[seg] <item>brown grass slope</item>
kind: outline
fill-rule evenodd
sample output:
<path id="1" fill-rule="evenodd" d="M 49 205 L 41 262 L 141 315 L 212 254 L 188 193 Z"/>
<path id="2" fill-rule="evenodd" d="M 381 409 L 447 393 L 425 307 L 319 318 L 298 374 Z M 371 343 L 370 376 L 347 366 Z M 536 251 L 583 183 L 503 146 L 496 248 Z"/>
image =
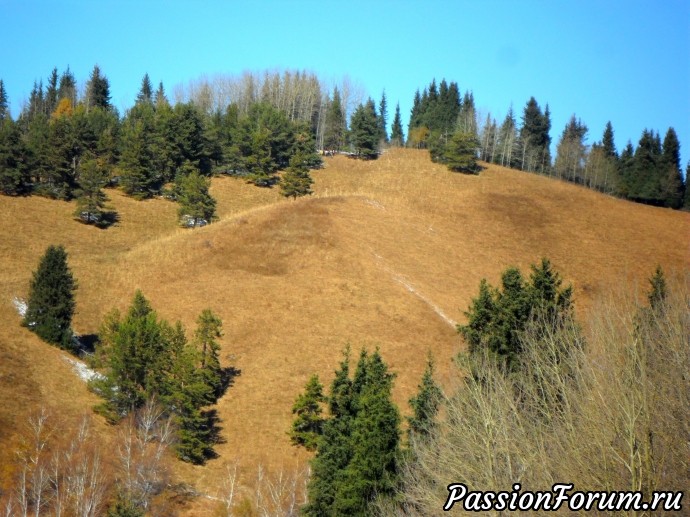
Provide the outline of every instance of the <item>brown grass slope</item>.
<path id="1" fill-rule="evenodd" d="M 106 231 L 88 227 L 71 220 L 72 205 L 38 198 L 0 198 L 0 408 L 0 448 L 11 441 L 30 409 L 45 403 L 68 415 L 88 411 L 95 399 L 56 352 L 21 327 L 11 302 L 14 295 L 26 296 L 31 272 L 49 243 L 64 243 L 79 284 L 75 328 L 82 333 L 96 332 L 104 314 L 114 307 L 126 308 L 136 288 L 141 288 L 163 318 L 183 321 L 190 336 L 200 310 L 210 306 L 224 321 L 222 361 L 242 371 L 218 405 L 225 442 L 216 448 L 221 457 L 202 467 L 178 466 L 179 475 L 202 490 L 214 494 L 225 462 L 238 459 L 243 466 L 288 464 L 305 457 L 287 439 L 293 401 L 313 371 L 328 385 L 346 343 L 351 343 L 355 357 L 362 346 L 378 347 L 396 375 L 395 396 L 403 412 L 420 378 L 428 349 L 434 352 L 442 382 L 448 381 L 452 356 L 461 346 L 453 325 L 463 314 L 484 276 L 494 284 L 508 265 L 525 267 L 547 255 L 574 288 L 579 311 L 588 309 L 596 297 L 624 279 L 642 284 L 659 263 L 668 271 L 687 269 L 690 259 L 690 215 L 613 199 L 574 185 L 489 165 L 479 176 L 458 175 L 430 162 L 426 151 L 390 150 L 377 161 L 361 162 L 341 157 L 327 159 L 324 168 L 313 173 L 316 196 L 295 201 L 281 199 L 277 190 L 258 189 L 234 178 L 214 178 L 211 192 L 218 200 L 220 222 L 194 231 L 176 228 L 176 205 L 163 200 L 134 201 L 114 192 L 108 192 L 122 222 Z"/>

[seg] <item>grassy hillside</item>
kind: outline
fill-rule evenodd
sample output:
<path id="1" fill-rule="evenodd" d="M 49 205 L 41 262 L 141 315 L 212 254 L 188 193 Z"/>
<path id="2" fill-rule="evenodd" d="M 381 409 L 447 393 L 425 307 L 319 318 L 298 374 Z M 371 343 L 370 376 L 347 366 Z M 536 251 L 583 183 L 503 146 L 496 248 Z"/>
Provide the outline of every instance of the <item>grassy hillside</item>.
<path id="1" fill-rule="evenodd" d="M 11 303 L 14 296 L 26 297 L 31 273 L 48 244 L 64 244 L 79 285 L 74 326 L 79 333 L 96 333 L 103 316 L 113 307 L 125 309 L 139 287 L 164 319 L 183 321 L 190 335 L 197 315 L 208 306 L 224 321 L 221 360 L 242 371 L 218 405 L 224 443 L 216 447 L 220 457 L 199 468 L 181 464 L 176 467 L 180 478 L 213 495 L 227 463 L 236 460 L 247 470 L 259 463 L 275 468 L 304 460 L 306 455 L 290 446 L 287 434 L 293 401 L 314 371 L 327 386 L 347 342 L 356 354 L 362 346 L 379 347 L 396 377 L 394 395 L 404 413 L 421 376 L 427 351 L 435 353 L 441 383 L 449 383 L 452 357 L 462 345 L 454 329 L 485 276 L 494 284 L 507 265 L 526 267 L 545 255 L 575 288 L 576 306 L 582 315 L 598 297 L 625 280 L 644 284 L 658 263 L 668 271 L 681 270 L 690 264 L 690 214 L 620 201 L 574 185 L 490 165 L 478 176 L 458 175 L 430 162 L 425 151 L 391 150 L 375 161 L 362 162 L 342 157 L 327 158 L 323 169 L 313 172 L 315 196 L 295 201 L 282 199 L 277 189 L 259 189 L 234 178 L 214 178 L 211 193 L 218 201 L 220 222 L 192 231 L 176 227 L 176 205 L 166 200 L 134 201 L 114 191 L 107 192 L 121 222 L 104 231 L 72 221 L 73 204 L 37 198 L 0 198 L 0 406 L 0 462 L 8 462 L 8 449 L 30 410 L 44 403 L 67 417 L 80 415 L 97 401 L 59 353 L 19 326 L 20 319 Z M 114 431 L 101 423 L 99 430 L 107 437 Z"/>

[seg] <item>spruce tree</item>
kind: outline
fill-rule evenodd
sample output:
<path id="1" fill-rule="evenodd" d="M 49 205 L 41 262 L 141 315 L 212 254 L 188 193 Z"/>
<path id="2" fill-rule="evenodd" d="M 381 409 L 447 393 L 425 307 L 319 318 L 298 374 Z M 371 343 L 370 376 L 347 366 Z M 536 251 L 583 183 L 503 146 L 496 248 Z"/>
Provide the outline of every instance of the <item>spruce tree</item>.
<path id="1" fill-rule="evenodd" d="M 107 198 L 102 189 L 107 184 L 108 178 L 108 174 L 96 158 L 89 158 L 81 161 L 78 183 L 79 187 L 75 192 L 77 200 L 77 206 L 74 214 L 81 221 L 87 224 L 98 224 L 102 221 L 105 205 Z"/>
<path id="2" fill-rule="evenodd" d="M 342 106 L 339 89 L 335 87 L 330 101 L 327 108 L 326 114 L 323 144 L 324 150 L 335 152 L 340 151 L 344 145 L 345 136 L 347 129 L 346 125 L 345 112 Z"/>
<path id="3" fill-rule="evenodd" d="M 391 137 L 390 141 L 392 145 L 399 147 L 403 147 L 405 143 L 400 113 L 399 102 L 396 106 L 396 109 L 394 119 L 392 124 Z"/>
<path id="4" fill-rule="evenodd" d="M 350 134 L 350 141 L 358 156 L 365 159 L 370 159 L 378 157 L 378 147 L 380 132 L 380 127 L 375 109 L 374 103 L 370 98 L 367 103 L 358 107 L 352 116 Z"/>
<path id="5" fill-rule="evenodd" d="M 388 111 L 387 110 L 387 101 L 386 97 L 385 90 L 383 90 L 381 98 L 379 105 L 378 117 L 380 129 L 380 138 L 384 143 L 388 143 L 389 141 L 387 130 Z"/>
<path id="6" fill-rule="evenodd" d="M 478 173 L 477 158 L 477 154 L 478 142 L 475 136 L 471 133 L 458 130 L 441 149 L 442 160 L 434 160 L 441 161 L 446 164 L 451 171 L 469 173 L 473 174 Z"/>
<path id="7" fill-rule="evenodd" d="M 64 349 L 73 349 L 72 341 L 73 335 L 71 324 L 75 309 L 74 293 L 78 287 L 67 262 L 67 254 L 63 246 L 55 246 L 51 245 L 47 249 L 39 264 L 38 269 L 34 272 L 30 287 L 26 313 L 24 317 L 23 324 L 38 335 L 43 340 L 59 346 Z"/>
<path id="8" fill-rule="evenodd" d="M 4 83 L 2 79 L 0 79 L 0 123 L 9 118 L 10 118 L 8 97 L 5 88 Z"/>
<path id="9" fill-rule="evenodd" d="M 681 208 L 683 203 L 684 187 L 680 159 L 680 144 L 675 130 L 672 127 L 668 129 L 663 142 L 663 149 L 659 161 L 661 188 L 661 195 L 663 198 L 665 206 L 676 209 Z"/>
<path id="10" fill-rule="evenodd" d="M 46 90 L 45 97 L 45 113 L 49 115 L 53 113 L 57 106 L 59 98 L 58 97 L 58 83 L 59 77 L 57 68 L 54 68 L 51 73 Z"/>
<path id="11" fill-rule="evenodd" d="M 434 369 L 433 360 L 430 353 L 427 361 L 427 365 L 423 374 L 421 382 L 418 386 L 418 393 L 408 401 L 413 411 L 413 415 L 407 419 L 409 424 L 408 431 L 410 442 L 417 440 L 426 440 L 432 435 L 436 426 L 436 418 L 442 399 L 442 393 L 440 388 L 433 378 Z"/>
<path id="12" fill-rule="evenodd" d="M 98 65 L 95 65 L 93 69 L 89 80 L 86 86 L 86 103 L 88 108 L 101 108 L 107 110 L 110 108 L 110 92 L 108 79 L 102 74 Z"/>
<path id="13" fill-rule="evenodd" d="M 658 264 L 654 274 L 649 280 L 651 289 L 648 294 L 648 298 L 649 304 L 652 310 L 659 310 L 663 305 L 667 297 L 667 289 L 665 277 L 662 268 Z"/>
<path id="14" fill-rule="evenodd" d="M 614 139 L 614 133 L 611 122 L 609 120 L 605 127 L 602 139 L 602 144 L 605 155 L 610 158 L 617 159 L 618 155 L 616 149 Z"/>
<path id="15" fill-rule="evenodd" d="M 148 73 L 143 76 L 142 82 L 136 101 L 138 103 L 153 103 L 153 94 L 152 85 Z"/>
<path id="16" fill-rule="evenodd" d="M 319 438 L 322 434 L 324 421 L 321 405 L 327 401 L 323 393 L 323 387 L 317 375 L 313 375 L 306 384 L 304 393 L 300 393 L 293 406 L 292 412 L 296 417 L 292 424 L 292 428 L 289 434 L 292 444 L 302 446 L 308 451 L 312 451 L 316 450 Z"/>
<path id="17" fill-rule="evenodd" d="M 178 195 L 177 199 L 180 205 L 178 213 L 181 218 L 185 219 L 184 223 L 189 226 L 195 228 L 200 225 L 204 225 L 213 221 L 216 217 L 216 200 L 209 195 L 210 180 L 203 176 L 188 162 L 183 169 L 183 173 L 176 178 L 176 183 Z M 193 171 L 188 174 L 183 174 L 186 169 Z"/>
<path id="18" fill-rule="evenodd" d="M 0 121 L 0 193 L 7 195 L 16 195 L 21 194 L 27 191 L 29 187 L 29 168 L 27 162 L 27 149 L 18 124 L 14 122 L 9 117 Z"/>
<path id="19" fill-rule="evenodd" d="M 313 181 L 306 165 L 303 153 L 294 154 L 290 161 L 290 166 L 284 174 L 280 182 L 281 194 L 286 197 L 290 197 L 294 198 L 312 194 L 311 187 Z"/>
<path id="20" fill-rule="evenodd" d="M 122 127 L 120 166 L 121 174 L 120 183 L 125 193 L 139 199 L 151 197 L 159 189 L 162 178 L 156 165 L 162 153 L 157 153 L 155 123 L 153 107 L 146 105 L 135 105 L 130 111 L 124 121 Z"/>
<path id="21" fill-rule="evenodd" d="M 222 337 L 222 320 L 209 309 L 204 309 L 197 320 L 197 328 L 195 332 L 195 345 L 198 351 L 200 364 L 199 363 L 200 372 L 213 395 L 213 399 L 208 401 L 208 403 L 215 403 L 216 399 L 221 395 L 223 380 L 223 374 L 219 357 L 220 346 L 216 339 Z"/>

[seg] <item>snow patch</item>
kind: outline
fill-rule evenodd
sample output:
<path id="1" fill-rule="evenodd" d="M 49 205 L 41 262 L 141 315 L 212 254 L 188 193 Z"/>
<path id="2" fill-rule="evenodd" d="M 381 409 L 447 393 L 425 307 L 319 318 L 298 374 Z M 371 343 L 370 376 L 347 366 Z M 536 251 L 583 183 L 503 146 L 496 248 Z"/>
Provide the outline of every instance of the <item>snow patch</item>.
<path id="1" fill-rule="evenodd" d="M 71 365 L 73 369 L 82 380 L 86 382 L 96 379 L 97 380 L 101 380 L 105 379 L 105 376 L 86 366 L 83 362 L 73 359 L 69 357 L 63 357 L 63 359 Z"/>
<path id="2" fill-rule="evenodd" d="M 28 305 L 25 301 L 20 298 L 16 297 L 15 296 L 12 300 L 12 304 L 13 304 L 18 314 L 23 318 L 24 318 L 28 309 Z"/>

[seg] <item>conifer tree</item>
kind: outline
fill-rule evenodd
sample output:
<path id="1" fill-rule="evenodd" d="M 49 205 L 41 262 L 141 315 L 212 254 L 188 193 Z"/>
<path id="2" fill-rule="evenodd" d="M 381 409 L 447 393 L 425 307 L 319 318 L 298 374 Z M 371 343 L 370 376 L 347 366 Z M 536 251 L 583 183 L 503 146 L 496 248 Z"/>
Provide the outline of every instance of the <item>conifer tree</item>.
<path id="1" fill-rule="evenodd" d="M 652 310 L 656 310 L 662 307 L 667 297 L 667 288 L 664 274 L 660 265 L 658 264 L 654 274 L 649 280 L 651 288 L 648 297 L 649 304 Z"/>
<path id="2" fill-rule="evenodd" d="M 683 205 L 684 187 L 680 159 L 680 144 L 675 130 L 672 127 L 667 130 L 663 143 L 662 153 L 659 161 L 661 188 L 661 195 L 663 198 L 665 206 L 677 209 Z"/>
<path id="3" fill-rule="evenodd" d="M 152 85 L 148 73 L 143 76 L 142 82 L 136 101 L 138 103 L 153 103 L 153 94 Z"/>
<path id="4" fill-rule="evenodd" d="M 392 124 L 391 137 L 390 141 L 392 145 L 399 147 L 403 147 L 405 143 L 400 113 L 399 102 L 396 106 L 396 109 L 394 119 Z"/>
<path id="5" fill-rule="evenodd" d="M 426 365 L 421 382 L 418 387 L 418 393 L 409 400 L 410 405 L 413 411 L 413 415 L 407 419 L 409 424 L 408 435 L 411 442 L 415 440 L 426 440 L 431 436 L 436 426 L 436 418 L 442 398 L 442 393 L 440 388 L 433 378 L 434 369 L 433 360 L 430 353 Z"/>
<path id="6" fill-rule="evenodd" d="M 0 79 L 0 123 L 9 118 L 10 118 L 8 98 L 4 83 L 2 79 Z"/>
<path id="7" fill-rule="evenodd" d="M 75 215 L 78 219 L 87 224 L 97 224 L 101 222 L 107 198 L 102 189 L 107 184 L 108 178 L 108 174 L 96 158 L 88 158 L 81 161 L 80 166 L 80 172 L 78 182 L 79 187 L 75 192 L 77 200 L 77 207 L 75 211 Z"/>
<path id="8" fill-rule="evenodd" d="M 159 158 L 155 146 L 154 113 L 152 107 L 145 105 L 135 105 L 130 111 L 123 124 L 121 141 L 122 149 L 120 158 L 121 178 L 121 184 L 125 193 L 140 199 L 151 197 L 158 190 L 161 179 L 155 164 Z"/>
<path id="9" fill-rule="evenodd" d="M 378 118 L 380 130 L 380 138 L 384 143 L 388 143 L 389 141 L 387 130 L 388 111 L 387 110 L 387 101 L 385 91 L 384 89 L 379 104 Z"/>
<path id="10" fill-rule="evenodd" d="M 324 419 L 321 415 L 322 411 L 321 405 L 327 401 L 323 393 L 323 387 L 317 375 L 313 375 L 306 384 L 304 392 L 299 395 L 292 408 L 292 412 L 296 417 L 292 424 L 292 428 L 289 434 L 293 445 L 303 446 L 307 451 L 312 451 L 316 450 L 319 438 L 322 434 Z"/>
<path id="11" fill-rule="evenodd" d="M 67 262 L 67 254 L 63 246 L 54 246 L 50 245 L 47 249 L 39 264 L 38 269 L 34 272 L 30 287 L 26 313 L 24 317 L 23 324 L 38 335 L 43 340 L 59 346 L 64 349 L 73 349 L 72 341 L 73 335 L 71 324 L 75 309 L 74 293 L 78 287 Z"/>
<path id="12" fill-rule="evenodd" d="M 204 309 L 197 320 L 197 328 L 195 332 L 195 344 L 199 354 L 199 363 L 200 372 L 213 395 L 213 400 L 209 400 L 208 403 L 214 403 L 217 397 L 221 395 L 223 381 L 223 377 L 219 356 L 220 346 L 216 339 L 222 337 L 222 320 L 209 309 Z"/>
<path id="13" fill-rule="evenodd" d="M 610 158 L 617 159 L 618 155 L 616 149 L 614 139 L 614 133 L 611 122 L 609 120 L 605 127 L 602 139 L 602 144 L 604 151 L 605 155 Z"/>
<path id="14" fill-rule="evenodd" d="M 58 80 L 59 82 L 58 72 L 57 68 L 53 68 L 51 75 L 49 79 L 48 84 L 45 95 L 45 113 L 49 115 L 56 109 L 59 98 L 58 97 Z"/>
<path id="15" fill-rule="evenodd" d="M 340 93 L 337 87 L 335 87 L 330 101 L 327 108 L 325 123 L 324 138 L 323 144 L 324 150 L 332 151 L 336 152 L 342 149 L 344 145 L 345 135 L 347 130 L 344 110 L 341 102 Z"/>
<path id="16" fill-rule="evenodd" d="M 110 107 L 110 92 L 108 79 L 102 74 L 98 65 L 95 65 L 93 69 L 89 80 L 86 87 L 86 102 L 87 108 L 101 108 L 107 111 Z"/>
<path id="17" fill-rule="evenodd" d="M 362 158 L 369 159 L 376 158 L 378 154 L 378 147 L 380 131 L 380 127 L 375 109 L 374 103 L 370 98 L 367 103 L 358 107 L 352 115 L 350 133 L 350 141 L 357 155 Z"/>
<path id="18" fill-rule="evenodd" d="M 305 163 L 304 155 L 300 153 L 294 155 L 290 160 L 290 166 L 283 176 L 280 183 L 281 189 L 281 194 L 286 197 L 290 197 L 294 198 L 312 194 L 311 185 L 313 182 L 308 169 Z"/>
<path id="19" fill-rule="evenodd" d="M 7 195 L 16 195 L 24 193 L 28 190 L 29 179 L 29 168 L 27 162 L 27 149 L 18 124 L 13 121 L 9 116 L 3 120 L 0 118 L 0 193 Z"/>
<path id="20" fill-rule="evenodd" d="M 452 135 L 447 143 L 440 148 L 441 160 L 434 161 L 441 161 L 447 165 L 450 170 L 457 172 L 474 173 L 478 173 L 477 158 L 477 153 L 478 143 L 476 137 L 471 133 L 459 130 Z M 431 148 L 429 152 L 433 152 Z"/>
<path id="21" fill-rule="evenodd" d="M 177 199 L 180 205 L 178 213 L 181 218 L 187 217 L 189 222 L 185 224 L 194 228 L 212 222 L 216 217 L 216 200 L 209 194 L 210 180 L 203 176 L 188 162 L 176 179 L 177 193 L 178 191 Z M 192 173 L 184 174 L 185 170 L 192 170 Z"/>
<path id="22" fill-rule="evenodd" d="M 75 77 L 68 66 L 67 70 L 61 75 L 58 90 L 58 100 L 65 99 L 69 100 L 73 107 L 77 104 L 77 86 Z"/>

